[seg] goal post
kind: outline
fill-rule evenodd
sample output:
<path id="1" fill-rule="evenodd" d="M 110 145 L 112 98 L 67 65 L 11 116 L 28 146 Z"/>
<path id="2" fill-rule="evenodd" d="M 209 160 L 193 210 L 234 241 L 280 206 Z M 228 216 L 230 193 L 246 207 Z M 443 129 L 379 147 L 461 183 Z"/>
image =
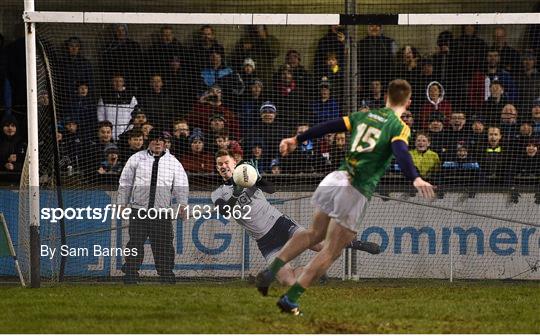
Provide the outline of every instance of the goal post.
<path id="1" fill-rule="evenodd" d="M 147 144 L 148 128 L 165 128 L 170 134 L 170 149 L 188 171 L 190 186 L 190 205 L 200 216 L 173 222 L 175 276 L 188 279 L 245 278 L 266 266 L 256 244 L 235 221 L 221 219 L 211 212 L 204 219 L 205 209 L 213 209 L 211 192 L 223 182 L 215 169 L 214 153 L 224 141 L 230 150 L 246 159 L 255 157 L 265 169 L 261 175 L 276 185 L 277 193 L 267 196 L 271 204 L 303 226 L 309 226 L 313 210 L 308 198 L 325 174 L 338 167 L 351 141 L 345 133 L 302 145 L 303 154 L 290 161 L 266 153 L 279 139 L 304 131 L 306 127 L 326 119 L 384 106 L 384 87 L 390 79 L 407 77 L 413 85 L 415 104 L 410 108 L 415 121 L 413 137 L 426 133 L 441 162 L 430 179 L 441 186 L 439 198 L 430 204 L 416 198 L 394 163 L 384 177 L 372 201 L 358 238 L 378 242 L 384 251 L 378 257 L 350 250 L 330 270 L 331 277 L 374 278 L 405 278 L 540 279 L 535 269 L 540 261 L 538 177 L 524 176 L 514 163 L 527 156 L 527 146 L 536 144 L 533 139 L 523 140 L 518 125 L 532 123 L 535 99 L 522 98 L 519 66 L 533 53 L 522 41 L 526 25 L 540 24 L 540 13 L 317 14 L 93 12 L 35 11 L 33 1 L 25 0 L 28 101 L 28 148 L 25 169 L 28 178 L 21 184 L 20 195 L 28 194 L 28 201 L 20 204 L 18 212 L 25 212 L 29 222 L 18 222 L 20 233 L 29 227 L 29 266 L 32 287 L 39 287 L 40 279 L 77 281 L 116 280 L 123 275 L 124 256 L 103 255 L 102 250 L 124 249 L 129 239 L 131 222 L 112 217 L 105 220 L 66 218 L 64 226 L 42 217 L 43 207 L 81 210 L 88 206 L 105 210 L 117 202 L 119 169 L 116 160 L 129 159 L 131 135 Z M 486 42 L 497 27 L 504 28 L 508 44 L 515 46 L 520 59 L 503 59 L 514 67 L 495 79 L 483 73 L 485 57 L 502 57 Z M 490 173 L 506 175 L 504 181 L 491 178 L 480 158 L 496 152 L 497 146 L 488 148 L 488 129 L 496 125 L 500 132 L 515 131 L 521 147 L 508 145 L 509 158 Z M 466 144 L 456 144 L 429 127 L 438 121 L 448 132 L 465 117 L 470 135 Z M 489 120 L 482 106 L 492 102 L 490 88 L 498 84 L 504 87 L 504 104 L 494 106 L 497 121 Z M 155 276 L 154 251 L 146 244 L 141 276 Z M 73 254 L 43 256 L 41 246 L 74 248 Z M 520 113 L 517 129 L 500 125 L 503 108 L 506 114 Z M 38 81 L 51 84 L 49 103 L 38 102 Z M 479 155 L 461 171 L 464 158 L 457 158 L 459 148 Z M 461 51 L 455 54 L 437 53 L 438 42 Z M 109 140 L 100 143 L 98 127 L 110 128 Z M 472 26 L 477 31 L 461 39 L 459 26 Z M 68 124 L 76 124 L 84 135 L 76 142 Z M 36 35 L 43 46 L 44 61 L 36 50 Z M 485 129 L 476 136 L 472 124 L 482 122 Z M 436 83 L 439 98 L 431 98 L 431 83 Z M 313 253 L 303 254 L 295 264 L 305 263 Z M 325 45 L 324 37 L 333 34 L 340 37 Z M 386 52 L 380 59 L 366 47 Z M 366 26 L 378 26 L 380 31 L 370 31 L 365 37 Z M 71 47 L 84 58 L 70 58 Z M 204 43 L 214 44 L 212 49 L 204 50 Z M 512 85 L 521 92 L 512 97 Z M 196 147 L 199 141 L 205 147 L 200 153 Z M 61 186 L 61 193 L 55 194 L 55 185 Z M 411 150 L 417 145 L 411 137 Z M 61 156 L 55 158 L 57 145 Z M 95 245 L 102 248 L 96 256 Z M 438 72 L 443 68 L 452 75 Z"/>

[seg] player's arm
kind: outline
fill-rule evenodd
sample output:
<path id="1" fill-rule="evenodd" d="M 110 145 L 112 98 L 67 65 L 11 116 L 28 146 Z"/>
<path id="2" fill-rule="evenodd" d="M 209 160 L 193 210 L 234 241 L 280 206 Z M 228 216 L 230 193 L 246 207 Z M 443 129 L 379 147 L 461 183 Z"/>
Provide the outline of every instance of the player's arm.
<path id="1" fill-rule="evenodd" d="M 344 117 L 342 118 L 338 118 L 321 123 L 317 124 L 310 128 L 305 132 L 299 135 L 289 138 L 283 139 L 280 144 L 280 152 L 283 157 L 295 150 L 298 144 L 311 139 L 319 138 L 327 134 L 332 133 L 344 132 L 345 131 L 350 130 L 351 126 L 350 125 L 349 117 Z"/>
<path id="2" fill-rule="evenodd" d="M 261 177 L 257 182 L 255 186 L 260 189 L 264 192 L 270 194 L 272 194 L 276 192 L 275 187 L 271 182 Z"/>
<path id="3" fill-rule="evenodd" d="M 396 140 L 392 142 L 392 150 L 398 164 L 399 164 L 402 174 L 408 179 L 413 182 L 413 186 L 420 192 L 423 197 L 428 198 L 433 198 L 434 196 L 433 186 L 429 183 L 423 180 L 420 176 L 414 164 L 411 156 L 409 152 L 407 143 L 403 140 Z"/>

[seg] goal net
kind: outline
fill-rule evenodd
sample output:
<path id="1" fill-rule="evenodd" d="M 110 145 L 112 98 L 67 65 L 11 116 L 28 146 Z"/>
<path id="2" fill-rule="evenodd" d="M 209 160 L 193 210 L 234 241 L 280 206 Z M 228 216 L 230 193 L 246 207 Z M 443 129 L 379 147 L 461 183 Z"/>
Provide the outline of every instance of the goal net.
<path id="1" fill-rule="evenodd" d="M 325 175 L 338 168 L 355 141 L 364 149 L 370 146 L 369 139 L 350 139 L 350 132 L 337 133 L 302 143 L 292 155 L 281 157 L 277 149 L 282 138 L 299 134 L 319 122 L 384 108 L 387 83 L 396 78 L 406 79 L 412 86 L 412 104 L 401 120 L 410 127 L 409 148 L 420 174 L 438 187 L 436 201 L 422 201 L 393 161 L 377 188 L 359 230 L 358 239 L 381 244 L 381 255 L 347 250 L 329 271 L 329 277 L 388 278 L 540 279 L 539 191 L 540 79 L 537 70 L 540 29 L 532 24 L 537 14 L 517 16 L 499 14 L 457 15 L 281 15 L 223 14 L 219 16 L 160 13 L 57 13 L 46 18 L 44 11 L 36 26 L 40 49 L 38 80 L 50 101 L 39 110 L 40 131 L 41 275 L 46 280 L 93 281 L 119 278 L 125 274 L 126 248 L 132 248 L 135 234 L 144 250 L 140 268 L 140 275 L 151 278 L 171 263 L 175 277 L 190 279 L 235 279 L 253 276 L 267 265 L 256 243 L 262 236 L 215 212 L 212 192 L 225 183 L 216 168 L 216 151 L 226 148 L 236 160 L 256 160 L 260 175 L 274 186 L 277 192 L 265 195 L 271 206 L 303 227 L 309 227 L 314 209 L 309 198 Z M 135 202 L 159 202 L 157 195 L 171 193 L 167 172 L 154 174 L 144 154 L 157 130 L 172 156 L 181 163 L 189 179 L 188 219 L 173 220 L 172 230 L 112 216 L 112 205 L 123 203 L 118 181 L 123 171 L 138 163 L 147 168 L 143 175 L 131 174 L 128 178 L 144 180 Z M 16 220 L 19 253 L 25 272 L 29 271 L 28 228 L 29 207 L 22 201 L 11 217 Z M 20 194 L 11 193 L 3 207 L 29 191 L 24 173 L 29 167 L 25 163 Z M 273 220 L 274 212 L 250 214 L 261 222 Z M 294 261 L 295 266 L 306 264 L 314 252 L 306 252 Z M 159 243 L 173 242 L 173 260 Z M 247 193 L 241 201 L 250 204 L 259 196 Z M 525 2 L 517 4 L 521 12 L 533 10 Z M 100 216 L 88 214 L 87 209 L 101 209 Z M 64 209 L 64 219 L 53 218 Z"/>

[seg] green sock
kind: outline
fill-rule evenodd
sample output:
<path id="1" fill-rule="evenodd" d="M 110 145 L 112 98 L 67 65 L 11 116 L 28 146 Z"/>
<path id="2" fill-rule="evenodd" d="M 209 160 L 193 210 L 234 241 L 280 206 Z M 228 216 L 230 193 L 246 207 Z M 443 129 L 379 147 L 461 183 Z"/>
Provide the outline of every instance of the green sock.
<path id="1" fill-rule="evenodd" d="M 286 263 L 280 259 L 279 258 L 275 258 L 272 262 L 269 267 L 269 269 L 275 277 L 279 271 Z"/>
<path id="2" fill-rule="evenodd" d="M 299 298 L 304 292 L 306 289 L 301 286 L 297 281 L 287 292 L 286 294 L 290 301 L 294 303 L 296 303 Z"/>

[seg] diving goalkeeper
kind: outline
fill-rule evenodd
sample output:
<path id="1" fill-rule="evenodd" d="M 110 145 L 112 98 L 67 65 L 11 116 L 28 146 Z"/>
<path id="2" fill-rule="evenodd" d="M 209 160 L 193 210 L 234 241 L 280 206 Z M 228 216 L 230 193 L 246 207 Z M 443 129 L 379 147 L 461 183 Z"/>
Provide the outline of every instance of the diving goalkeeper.
<path id="1" fill-rule="evenodd" d="M 254 187 L 246 188 L 235 185 L 232 176 L 237 163 L 227 150 L 219 150 L 216 154 L 216 169 L 225 182 L 217 188 L 211 195 L 212 201 L 220 213 L 231 211 L 234 206 L 239 205 L 243 215 L 235 220 L 241 225 L 245 227 L 250 237 L 256 240 L 258 249 L 269 264 L 289 239 L 305 229 L 283 214 L 266 199 L 264 192 L 271 194 L 275 192 L 274 187 L 267 181 L 260 177 Z M 276 273 L 276 278 L 281 284 L 290 286 L 295 283 L 297 274 L 301 273 L 302 267 L 294 269 L 290 264 L 286 264 Z M 357 241 L 352 237 L 346 247 L 365 251 L 372 254 L 380 254 L 380 247 L 377 243 Z M 307 247 L 314 251 L 322 250 L 322 244 L 315 244 Z M 250 211 L 248 219 L 243 216 L 245 211 Z M 267 295 L 267 291 L 261 290 L 262 295 Z M 252 164 L 248 161 L 243 163 Z"/>

